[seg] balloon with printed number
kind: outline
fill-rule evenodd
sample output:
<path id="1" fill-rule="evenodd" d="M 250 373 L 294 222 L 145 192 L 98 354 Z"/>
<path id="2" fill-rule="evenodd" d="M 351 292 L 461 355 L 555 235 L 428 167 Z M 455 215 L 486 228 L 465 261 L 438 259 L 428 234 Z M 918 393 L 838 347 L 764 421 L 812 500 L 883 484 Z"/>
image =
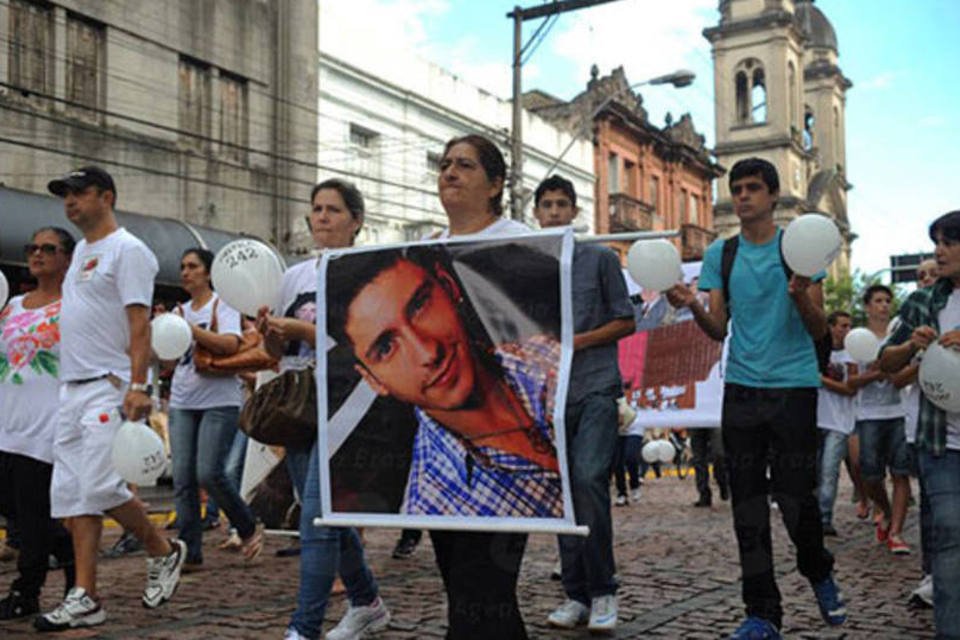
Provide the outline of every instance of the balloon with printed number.
<path id="1" fill-rule="evenodd" d="M 278 306 L 280 299 L 280 287 L 283 274 L 281 263 L 271 248 L 260 241 L 244 238 L 232 242 L 223 247 L 215 256 L 211 269 L 211 277 L 214 288 L 225 303 L 247 316 L 256 317 L 259 308 L 265 306 L 273 310 Z"/>
<path id="2" fill-rule="evenodd" d="M 638 240 L 630 247 L 627 257 L 627 269 L 632 279 L 645 290 L 663 292 L 684 279 L 683 275 L 680 255 L 675 246 L 665 239 L 654 239 L 652 240 Z"/>
<path id="3" fill-rule="evenodd" d="M 838 256 L 842 246 L 842 240 L 838 227 L 830 217 L 817 213 L 807 213 L 796 218 L 789 223 L 782 236 L 782 247 L 783 257 L 789 267 L 798 275 L 810 277 L 827 268 Z"/>
<path id="4" fill-rule="evenodd" d="M 952 412 L 960 412 L 960 352 L 954 349 L 942 346 L 936 343 L 929 346 L 924 353 L 919 370 L 918 379 L 922 391 L 929 401 L 945 411 Z"/>
<path id="5" fill-rule="evenodd" d="M 114 467 L 118 473 L 126 482 L 142 486 L 153 485 L 166 467 L 167 461 L 163 442 L 159 435 L 142 422 L 125 421 L 119 428 L 114 438 L 111 454 Z"/>
<path id="6" fill-rule="evenodd" d="M 190 325 L 180 315 L 173 313 L 164 313 L 155 317 L 151 322 L 151 345 L 154 351 L 161 360 L 175 360 L 181 357 L 189 348 L 192 341 L 192 331 Z"/>
<path id="7" fill-rule="evenodd" d="M 859 362 L 873 362 L 877 357 L 880 346 L 880 342 L 873 332 L 866 328 L 861 327 L 851 330 L 844 339 L 844 347 L 848 354 L 855 360 Z"/>

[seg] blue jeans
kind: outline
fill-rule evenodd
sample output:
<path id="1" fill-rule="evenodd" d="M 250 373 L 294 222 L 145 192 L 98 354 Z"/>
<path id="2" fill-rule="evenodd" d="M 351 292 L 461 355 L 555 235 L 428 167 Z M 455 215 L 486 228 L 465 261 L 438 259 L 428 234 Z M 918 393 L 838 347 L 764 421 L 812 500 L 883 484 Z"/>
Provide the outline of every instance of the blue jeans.
<path id="1" fill-rule="evenodd" d="M 352 606 L 367 606 L 378 598 L 378 586 L 365 561 L 362 544 L 355 528 L 314 527 L 313 520 L 321 515 L 318 449 L 315 443 L 308 455 L 303 484 L 297 487 L 301 497 L 300 541 L 300 582 L 296 609 L 291 618 L 289 625 L 301 635 L 311 639 L 319 638 L 332 585 L 338 572 L 346 588 Z M 303 469 L 304 450 L 295 452 L 293 461 L 288 456 L 288 470 L 291 462 L 298 463 L 292 468 Z"/>
<path id="2" fill-rule="evenodd" d="M 238 429 L 235 435 L 230 449 L 225 462 L 225 472 L 228 478 L 238 492 L 240 491 L 245 460 L 248 437 L 244 432 Z M 217 518 L 220 510 L 214 498 L 210 496 L 207 501 L 207 516 Z"/>
<path id="3" fill-rule="evenodd" d="M 856 429 L 860 437 L 860 459 L 861 473 L 864 481 L 878 481 L 883 479 L 885 470 L 888 466 L 892 476 L 909 476 L 911 469 L 911 461 L 905 438 L 903 417 L 890 419 L 875 419 L 857 420 Z"/>
<path id="4" fill-rule="evenodd" d="M 639 456 L 642 445 L 642 436 L 638 435 L 618 435 L 614 466 L 615 483 L 618 496 L 627 496 L 627 476 L 629 472 L 629 486 L 632 491 L 640 488 L 641 478 L 639 471 Z"/>
<path id="5" fill-rule="evenodd" d="M 176 509 L 180 526 L 179 536 L 188 546 L 188 562 L 202 562 L 202 534 L 198 488 L 202 485 L 225 512 L 241 537 L 245 539 L 254 533 L 256 524 L 254 516 L 249 507 L 242 499 L 225 471 L 225 463 L 237 430 L 238 407 L 218 407 L 204 410 L 170 409 L 169 428 L 173 469 Z"/>
<path id="6" fill-rule="evenodd" d="M 840 465 L 847 453 L 849 436 L 840 432 L 826 429 L 820 429 L 819 470 L 819 478 L 818 497 L 822 524 L 827 525 L 832 523 L 833 510 L 837 492 Z"/>
<path id="7" fill-rule="evenodd" d="M 934 586 L 934 614 L 937 638 L 950 639 L 960 639 L 960 450 L 947 450 L 941 457 L 935 457 L 924 451 L 918 451 L 920 479 L 929 502 L 933 544 L 932 563 Z"/>
<path id="8" fill-rule="evenodd" d="M 567 596 L 588 606 L 592 598 L 616 593 L 615 568 L 612 545 L 612 527 L 610 510 L 609 477 L 618 438 L 616 396 L 612 393 L 591 393 L 579 402 L 568 404 L 565 414 L 566 444 L 573 504 L 578 524 L 589 526 L 590 532 L 588 537 L 564 535 L 559 536 L 563 586 Z"/>

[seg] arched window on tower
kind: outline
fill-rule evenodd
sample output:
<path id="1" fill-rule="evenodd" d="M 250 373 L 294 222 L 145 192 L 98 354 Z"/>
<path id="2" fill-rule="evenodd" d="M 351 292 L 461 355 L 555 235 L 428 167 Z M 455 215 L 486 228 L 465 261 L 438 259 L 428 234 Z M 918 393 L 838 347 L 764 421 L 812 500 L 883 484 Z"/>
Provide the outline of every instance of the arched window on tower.
<path id="1" fill-rule="evenodd" d="M 751 105 L 752 121 L 756 123 L 762 123 L 767 121 L 767 95 L 764 72 L 762 68 L 756 68 L 753 73 L 751 92 Z"/>
<path id="2" fill-rule="evenodd" d="M 748 95 L 748 83 L 747 74 L 743 71 L 736 73 L 736 111 L 738 124 L 745 124 L 751 122 L 750 117 Z"/>
<path id="3" fill-rule="evenodd" d="M 764 124 L 767 119 L 767 93 L 763 65 L 756 58 L 749 58 L 739 63 L 735 69 L 735 110 L 736 116 L 735 125 Z"/>
<path id="4" fill-rule="evenodd" d="M 814 131 L 815 119 L 813 111 L 811 107 L 807 106 L 805 108 L 803 138 L 803 146 L 805 150 L 811 150 L 814 145 Z"/>

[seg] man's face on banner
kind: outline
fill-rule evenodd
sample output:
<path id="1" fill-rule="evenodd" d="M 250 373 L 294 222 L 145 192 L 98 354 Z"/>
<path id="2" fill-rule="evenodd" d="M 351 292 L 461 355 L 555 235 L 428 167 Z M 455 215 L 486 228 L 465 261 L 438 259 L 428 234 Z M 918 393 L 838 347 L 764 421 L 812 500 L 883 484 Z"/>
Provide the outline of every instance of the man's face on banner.
<path id="1" fill-rule="evenodd" d="M 465 404 L 474 388 L 476 376 L 468 335 L 454 301 L 461 293 L 451 276 L 441 269 L 435 277 L 413 262 L 402 259 L 381 272 L 355 296 L 348 308 L 345 330 L 354 347 L 355 354 L 361 365 L 357 369 L 376 392 L 426 409 L 455 410 Z"/>

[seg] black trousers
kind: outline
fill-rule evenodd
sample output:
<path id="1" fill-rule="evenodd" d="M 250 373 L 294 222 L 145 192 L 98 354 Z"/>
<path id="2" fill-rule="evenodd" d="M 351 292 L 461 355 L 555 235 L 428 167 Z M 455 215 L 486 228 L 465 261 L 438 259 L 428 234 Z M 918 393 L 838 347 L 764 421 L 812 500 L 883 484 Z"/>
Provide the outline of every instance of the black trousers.
<path id="1" fill-rule="evenodd" d="M 430 536 L 447 596 L 448 608 L 448 623 L 447 640 L 528 640 L 519 609 L 516 594 L 518 577 L 528 534 L 448 531 L 431 531 Z"/>
<path id="2" fill-rule="evenodd" d="M 50 485 L 52 473 L 52 465 L 27 456 L 8 452 L 0 452 L 0 513 L 15 520 L 20 533 L 20 546 L 17 566 L 19 575 L 12 583 L 10 589 L 20 592 L 25 597 L 37 597 L 46 579 L 49 555 L 54 554 L 66 575 L 66 590 L 74 585 L 74 562 L 72 542 L 69 534 L 64 527 L 50 518 Z"/>
<path id="3" fill-rule="evenodd" d="M 713 499 L 709 481 L 709 464 L 713 462 L 713 475 L 718 487 L 723 488 L 728 487 L 726 464 L 721 443 L 721 434 L 715 429 L 711 428 L 689 429 L 697 491 L 700 497 L 709 500 Z"/>
<path id="4" fill-rule="evenodd" d="M 820 514 L 816 493 L 817 429 L 816 425 L 817 393 L 816 388 L 766 389 L 726 384 L 722 420 L 722 436 L 729 469 L 735 531 L 737 539 L 743 580 L 743 597 L 748 614 L 769 620 L 779 628 L 782 620 L 781 598 L 774 576 L 770 522 L 769 496 L 776 500 L 789 536 L 796 548 L 798 571 L 814 584 L 830 576 L 834 560 L 824 546 Z"/>

